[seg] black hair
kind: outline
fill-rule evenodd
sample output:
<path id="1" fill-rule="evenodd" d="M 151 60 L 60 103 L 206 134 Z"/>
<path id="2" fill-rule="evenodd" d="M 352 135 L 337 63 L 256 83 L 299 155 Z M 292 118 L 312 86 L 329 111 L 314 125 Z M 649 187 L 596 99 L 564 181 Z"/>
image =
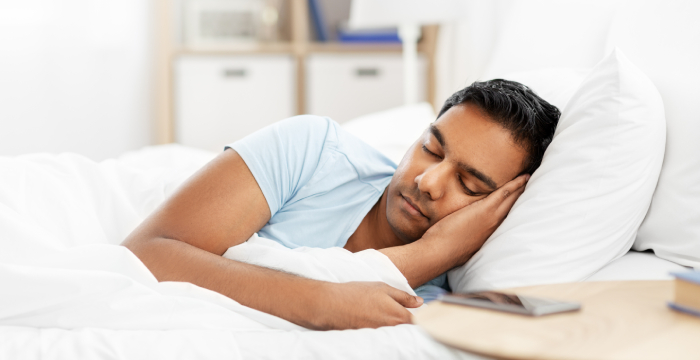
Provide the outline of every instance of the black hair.
<path id="1" fill-rule="evenodd" d="M 467 103 L 476 105 L 484 111 L 489 118 L 510 132 L 515 142 L 523 147 L 529 154 L 523 173 L 532 174 L 540 165 L 545 151 L 551 142 L 561 114 L 558 108 L 552 105 L 537 95 L 528 87 L 517 82 L 501 79 L 496 79 L 482 82 L 477 81 L 463 89 L 458 91 L 448 98 L 439 113 L 438 118 L 454 106 Z"/>

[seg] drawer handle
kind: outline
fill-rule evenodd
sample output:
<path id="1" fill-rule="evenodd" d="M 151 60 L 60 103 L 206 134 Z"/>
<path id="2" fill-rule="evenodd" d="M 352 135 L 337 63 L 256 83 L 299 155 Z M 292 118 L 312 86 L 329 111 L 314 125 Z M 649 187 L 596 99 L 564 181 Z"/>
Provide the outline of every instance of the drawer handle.
<path id="1" fill-rule="evenodd" d="M 379 69 L 377 68 L 357 68 L 356 71 L 356 76 L 359 77 L 378 77 L 380 73 Z"/>
<path id="2" fill-rule="evenodd" d="M 224 69 L 223 74 L 224 78 L 243 78 L 247 76 L 247 72 L 246 69 L 240 68 L 232 68 L 230 69 Z"/>

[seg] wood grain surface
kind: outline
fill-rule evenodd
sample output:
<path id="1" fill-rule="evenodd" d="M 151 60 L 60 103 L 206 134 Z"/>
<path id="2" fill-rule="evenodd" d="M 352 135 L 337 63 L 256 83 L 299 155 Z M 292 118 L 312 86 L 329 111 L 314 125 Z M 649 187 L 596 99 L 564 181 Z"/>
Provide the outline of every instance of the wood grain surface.
<path id="1" fill-rule="evenodd" d="M 422 327 L 437 340 L 448 345 L 474 353 L 503 359 L 700 359 L 700 318 L 670 310 L 665 303 L 673 299 L 673 281 L 610 281 L 571 283 L 536 286 L 504 290 L 504 292 L 543 297 L 567 301 L 576 301 L 582 303 L 582 311 L 537 317 L 505 313 L 444 303 L 437 301 L 430 303 L 414 314 L 413 322 Z"/>

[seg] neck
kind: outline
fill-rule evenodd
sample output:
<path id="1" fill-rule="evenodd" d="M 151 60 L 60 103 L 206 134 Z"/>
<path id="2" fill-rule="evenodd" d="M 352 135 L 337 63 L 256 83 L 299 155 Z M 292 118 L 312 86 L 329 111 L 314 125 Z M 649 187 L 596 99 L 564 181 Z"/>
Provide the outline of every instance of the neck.
<path id="1" fill-rule="evenodd" d="M 366 215 L 356 230 L 349 238 L 344 248 L 352 252 L 356 252 L 368 249 L 373 249 L 377 250 L 394 246 L 402 245 L 403 243 L 394 233 L 389 224 L 386 216 L 387 188 L 377 202 Z"/>

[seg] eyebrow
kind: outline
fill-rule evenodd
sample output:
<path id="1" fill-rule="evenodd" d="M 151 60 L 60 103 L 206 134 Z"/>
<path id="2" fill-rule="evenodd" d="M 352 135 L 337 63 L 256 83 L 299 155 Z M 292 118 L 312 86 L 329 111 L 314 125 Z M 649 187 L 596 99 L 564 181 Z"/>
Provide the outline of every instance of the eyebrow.
<path id="1" fill-rule="evenodd" d="M 468 173 L 472 175 L 484 183 L 492 189 L 490 190 L 496 190 L 498 187 L 494 180 L 485 174 L 474 168 L 463 163 L 459 162 L 457 164 L 459 168 Z M 431 134 L 435 137 L 438 142 L 446 152 L 447 147 L 442 134 L 438 128 L 433 124 L 431 124 L 429 129 Z"/>
<path id="2" fill-rule="evenodd" d="M 430 124 L 430 131 L 432 135 L 436 138 L 440 145 L 444 148 L 446 147 L 445 144 L 444 139 L 441 132 L 439 130 L 434 124 Z"/>

